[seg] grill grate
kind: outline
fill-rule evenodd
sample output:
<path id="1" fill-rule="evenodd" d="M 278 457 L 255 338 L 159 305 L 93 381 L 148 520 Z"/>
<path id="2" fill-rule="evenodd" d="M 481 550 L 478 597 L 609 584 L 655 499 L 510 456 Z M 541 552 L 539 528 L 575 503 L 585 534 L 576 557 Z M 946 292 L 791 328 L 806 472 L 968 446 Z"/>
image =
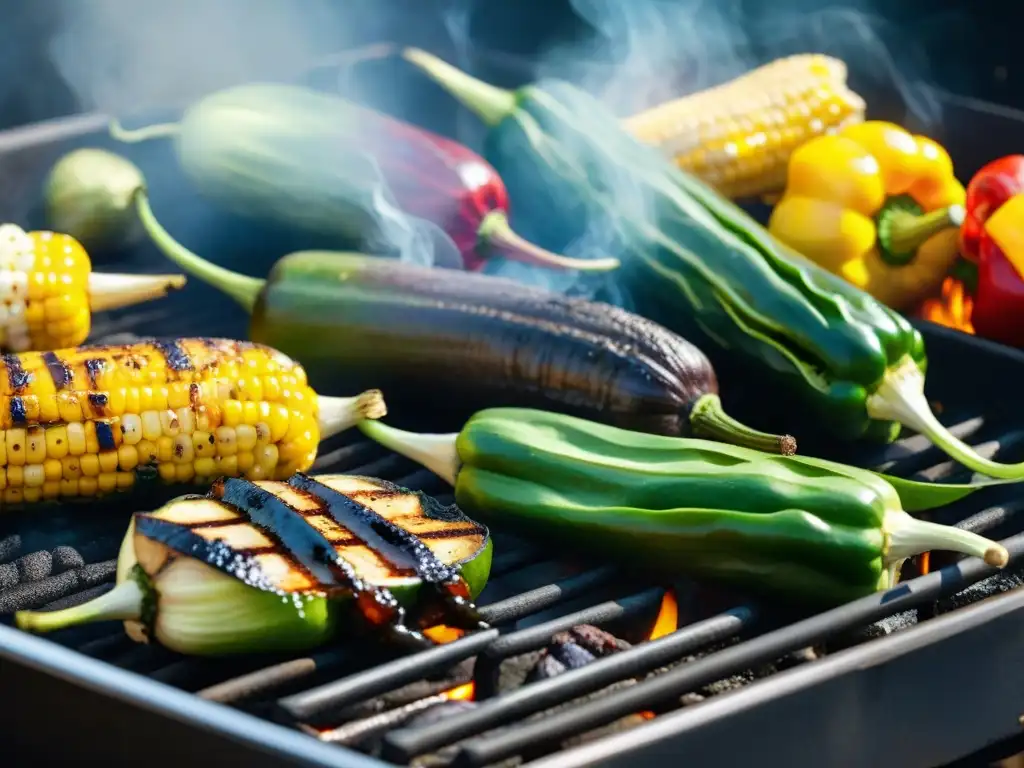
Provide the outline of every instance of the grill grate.
<path id="1" fill-rule="evenodd" d="M 297 658 L 188 659 L 161 648 L 135 645 L 114 625 L 74 628 L 53 634 L 52 639 L 82 653 L 195 693 L 200 697 L 257 713 L 328 743 L 371 749 L 387 762 L 405 765 L 424 755 L 439 755 L 458 766 L 480 766 L 549 754 L 587 733 L 618 722 L 633 726 L 646 722 L 637 712 L 663 713 L 703 701 L 720 690 L 750 683 L 782 667 L 804 665 L 819 655 L 810 648 L 831 652 L 894 631 L 1019 584 L 1015 571 L 996 574 L 979 560 L 969 558 L 880 594 L 796 622 L 764 606 L 740 603 L 715 613 L 707 608 L 729 597 L 675 584 L 683 619 L 676 633 L 641 643 L 549 678 L 501 691 L 502 663 L 543 649 L 557 633 L 582 625 L 649 624 L 664 595 L 664 586 L 631 582 L 610 566 L 568 565 L 547 551 L 498 532 L 491 582 L 481 602 L 482 617 L 493 627 L 415 654 L 393 657 L 393 651 L 341 645 Z M 86 564 L 68 547 L 25 554 L 18 535 L 0 541 L 0 559 L 25 579 L 0 592 L 0 605 L 6 609 L 73 604 L 110 588 L 115 564 L 111 559 Z M 324 452 L 316 469 L 380 476 L 445 497 L 446 485 L 372 443 L 347 437 Z M 1024 501 L 1007 498 L 988 504 L 962 520 L 961 527 L 990 533 L 1018 524 Z M 911 437 L 880 452 L 873 463 L 899 475 L 942 473 L 913 450 L 919 438 Z M 443 691 L 472 679 L 477 699 L 450 716 L 419 724 L 415 716 L 448 702 Z M 973 418 L 957 425 L 956 432 L 968 438 L 984 433 L 984 421 Z M 1004 458 L 1016 442 L 988 436 L 988 453 Z M 1024 533 L 1003 539 L 1014 560 L 1024 552 Z M 70 566 L 58 574 L 49 570 L 57 561 Z M 116 547 L 119 537 L 109 537 L 108 547 Z M 939 602 L 959 592 L 957 601 Z"/>

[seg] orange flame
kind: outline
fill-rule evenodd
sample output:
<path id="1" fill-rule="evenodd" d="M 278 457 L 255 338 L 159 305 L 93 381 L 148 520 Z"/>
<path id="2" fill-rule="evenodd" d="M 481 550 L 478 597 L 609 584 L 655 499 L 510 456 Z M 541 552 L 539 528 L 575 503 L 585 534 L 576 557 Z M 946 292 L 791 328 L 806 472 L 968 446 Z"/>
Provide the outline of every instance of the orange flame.
<path id="1" fill-rule="evenodd" d="M 663 597 L 659 611 L 647 640 L 654 640 L 672 633 L 678 629 L 678 603 L 673 590 L 668 588 Z M 650 711 L 638 712 L 640 717 L 649 720 L 655 718 L 655 713 Z"/>
<path id="2" fill-rule="evenodd" d="M 473 701 L 475 694 L 475 685 L 471 680 L 470 682 L 457 686 L 446 691 L 441 694 L 448 701 Z"/>
<path id="3" fill-rule="evenodd" d="M 947 277 L 943 282 L 940 296 L 926 300 L 922 305 L 918 315 L 923 319 L 973 335 L 975 334 L 971 320 L 973 309 L 973 299 L 967 292 L 963 283 L 955 278 Z"/>
<path id="4" fill-rule="evenodd" d="M 423 635 L 438 644 L 446 644 L 459 639 L 465 635 L 465 631 L 460 629 L 449 627 L 445 625 L 438 625 L 423 630 Z"/>

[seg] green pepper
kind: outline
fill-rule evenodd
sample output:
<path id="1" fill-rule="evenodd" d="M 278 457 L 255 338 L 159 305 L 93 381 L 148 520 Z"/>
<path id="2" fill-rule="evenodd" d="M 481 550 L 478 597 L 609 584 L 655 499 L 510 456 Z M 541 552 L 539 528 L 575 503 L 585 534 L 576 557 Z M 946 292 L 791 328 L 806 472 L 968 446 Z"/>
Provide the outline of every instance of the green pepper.
<path id="1" fill-rule="evenodd" d="M 634 310 L 696 341 L 717 362 L 726 356 L 736 358 L 799 397 L 818 422 L 840 438 L 892 441 L 903 424 L 927 436 L 955 459 L 977 471 L 999 478 L 1024 479 L 1024 463 L 1007 465 L 985 459 L 955 437 L 934 417 L 924 395 L 925 351 L 922 337 L 908 320 L 850 284 L 779 243 L 748 214 L 627 133 L 612 114 L 589 95 L 562 81 L 544 81 L 508 91 L 483 83 L 423 51 L 410 50 L 404 55 L 489 124 L 483 154 L 506 181 L 522 234 L 543 247 L 559 252 L 572 242 L 598 235 L 593 252 L 620 258 L 623 266 L 612 275 L 617 284 L 602 298 L 628 301 Z M 513 266 L 496 262 L 487 271 L 514 270 Z M 521 266 L 513 273 L 522 280 L 531 273 Z"/>
<path id="2" fill-rule="evenodd" d="M 837 604 L 893 586 L 905 558 L 936 548 L 983 557 L 991 565 L 1003 567 L 1009 559 L 1004 546 L 971 532 L 913 518 L 902 508 L 901 494 L 906 493 L 918 509 L 965 495 L 969 490 L 900 480 L 896 486 L 873 472 L 819 459 L 777 455 L 696 439 L 646 435 L 571 417 L 531 409 L 497 408 L 477 412 L 457 435 L 421 435 L 396 429 L 377 421 L 360 421 L 359 428 L 372 439 L 420 463 L 454 485 L 457 504 L 474 516 L 616 560 L 632 568 L 710 578 L 751 591 L 816 605 Z"/>

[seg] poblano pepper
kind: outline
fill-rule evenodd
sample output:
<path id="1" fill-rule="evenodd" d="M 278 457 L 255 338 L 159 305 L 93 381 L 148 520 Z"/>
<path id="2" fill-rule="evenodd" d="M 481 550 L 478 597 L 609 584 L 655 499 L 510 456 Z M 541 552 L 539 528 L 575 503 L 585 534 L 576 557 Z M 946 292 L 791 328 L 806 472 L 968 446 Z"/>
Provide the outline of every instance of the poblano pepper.
<path id="1" fill-rule="evenodd" d="M 777 241 L 747 213 L 627 134 L 613 115 L 589 95 L 563 81 L 546 81 L 507 91 L 479 81 L 423 51 L 409 50 L 404 54 L 491 126 L 485 141 L 485 155 L 506 181 L 523 235 L 542 246 L 558 252 L 573 242 L 599 242 L 606 250 L 595 255 L 619 257 L 624 265 L 614 272 L 615 288 L 606 299 L 626 298 L 633 310 L 689 337 L 705 340 L 704 351 L 736 357 L 774 377 L 802 398 L 823 425 L 840 438 L 892 441 L 903 424 L 929 437 L 949 455 L 978 472 L 1005 479 L 1024 479 L 1024 463 L 1007 465 L 984 458 L 954 436 L 935 418 L 924 395 L 925 351 L 922 337 L 906 318 Z"/>
<path id="2" fill-rule="evenodd" d="M 754 591 L 815 604 L 838 604 L 894 585 L 904 559 L 931 549 L 945 549 L 983 557 L 987 563 L 1001 567 L 1009 560 L 1004 546 L 968 531 L 915 519 L 905 512 L 900 497 L 905 494 L 908 507 L 924 508 L 963 497 L 971 488 L 888 480 L 872 472 L 814 458 L 785 457 L 701 440 L 648 435 L 533 409 L 498 408 L 477 412 L 458 434 L 426 435 L 405 432 L 376 421 L 360 421 L 359 428 L 376 441 L 420 463 L 454 485 L 457 504 L 472 515 L 612 558 L 634 568 L 707 577 Z"/>

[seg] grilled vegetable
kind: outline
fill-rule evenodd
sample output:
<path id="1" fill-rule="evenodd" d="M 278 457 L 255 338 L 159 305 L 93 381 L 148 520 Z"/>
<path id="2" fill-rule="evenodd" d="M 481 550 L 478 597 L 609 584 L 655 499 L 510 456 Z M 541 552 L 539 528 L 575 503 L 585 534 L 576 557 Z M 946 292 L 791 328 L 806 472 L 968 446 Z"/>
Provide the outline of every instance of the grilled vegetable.
<path id="1" fill-rule="evenodd" d="M 626 254 L 617 281 L 639 312 L 692 339 L 704 339 L 713 363 L 726 356 L 773 380 L 801 400 L 820 425 L 839 438 L 893 440 L 902 424 L 916 430 L 971 469 L 999 478 L 1024 479 L 1024 464 L 1005 465 L 982 457 L 948 431 L 933 414 L 924 395 L 925 352 L 922 337 L 908 320 L 862 291 L 777 242 L 752 217 L 623 132 L 614 117 L 588 95 L 561 81 L 530 85 L 511 93 L 481 82 L 420 50 L 405 54 L 491 124 L 485 154 L 503 176 L 522 221 L 540 223 L 526 234 L 545 247 L 556 248 L 598 224 L 614 236 L 616 256 Z"/>
<path id="2" fill-rule="evenodd" d="M 217 476 L 243 475 L 251 480 L 280 479 L 311 466 L 320 439 L 336 434 L 363 418 L 378 418 L 386 412 L 379 391 L 371 391 L 354 398 L 319 398 L 307 384 L 305 371 L 288 357 L 263 345 L 219 339 L 149 339 L 131 345 L 89 346 L 43 353 L 0 356 L 0 506 L 62 498 L 90 497 L 133 487 L 138 479 L 159 478 L 165 482 L 208 483 Z"/>
<path id="3" fill-rule="evenodd" d="M 964 216 L 965 191 L 953 174 L 952 163 L 946 151 L 929 138 L 913 135 L 891 123 L 871 121 L 847 127 L 834 135 L 819 137 L 798 148 L 790 158 L 786 191 L 770 216 L 769 231 L 782 242 L 895 309 L 910 310 L 938 289 L 958 254 L 958 228 Z"/>
<path id="4" fill-rule="evenodd" d="M 617 267 L 616 260 L 574 260 L 544 251 L 515 234 L 507 222 L 507 197 L 502 181 L 493 168 L 466 147 L 334 96 L 299 87 L 271 84 L 247 84 L 210 95 L 188 108 L 181 123 L 126 131 L 114 123 L 113 135 L 124 142 L 175 134 L 180 162 L 186 174 L 205 195 L 238 212 L 337 237 L 379 252 L 396 242 L 407 243 L 415 226 L 406 219 L 406 213 L 437 225 L 451 237 L 471 268 L 478 265 L 493 250 L 515 260 L 552 267 L 600 270 Z"/>
<path id="5" fill-rule="evenodd" d="M 974 285 L 974 298 L 969 320 L 978 335 L 1011 346 L 1024 346 L 1024 222 L 1024 155 L 1003 157 L 982 168 L 969 182 L 967 194 L 968 212 L 961 231 L 963 255 L 970 261 L 963 265 L 972 267 L 971 281 Z"/>
<path id="6" fill-rule="evenodd" d="M 138 275 L 93 273 L 88 255 L 80 244 L 70 236 L 47 231 L 26 232 L 20 227 L 10 223 L 0 225 L 0 348 L 6 351 L 47 350 L 80 344 L 87 338 L 91 328 L 91 311 L 102 311 L 130 306 L 163 296 L 185 284 L 185 277 L 180 275 Z"/>
<path id="7" fill-rule="evenodd" d="M 817 604 L 836 604 L 893 586 L 904 559 L 926 550 L 945 549 L 983 557 L 987 563 L 1001 567 L 1009 561 L 1005 547 L 968 531 L 914 519 L 902 509 L 899 491 L 882 477 L 871 472 L 818 459 L 776 456 L 706 441 L 641 434 L 561 415 L 522 409 L 489 409 L 476 414 L 457 435 L 416 435 L 376 422 L 360 422 L 361 431 L 386 446 L 422 464 L 455 486 L 456 502 L 469 514 L 614 559 L 632 568 L 712 578 L 750 590 Z M 955 489 L 939 497 L 955 498 L 964 492 Z M 916 484 L 899 481 L 911 495 Z"/>
<path id="8" fill-rule="evenodd" d="M 464 416 L 481 407 L 497 405 L 542 405 L 648 431 L 670 434 L 693 434 L 790 454 L 797 450 L 793 438 L 754 431 L 729 417 L 722 409 L 715 372 L 700 349 L 652 322 L 612 306 L 571 299 L 497 278 L 371 258 L 356 254 L 300 252 L 281 258 L 265 281 L 234 273 L 206 261 L 177 243 L 160 225 L 144 197 L 139 196 L 139 217 L 159 248 L 184 270 L 228 293 L 252 314 L 249 337 L 293 355 L 306 366 L 314 380 L 347 381 L 351 387 L 370 379 L 390 393 L 405 389 L 414 391 L 416 411 L 426 402 L 454 402 Z"/>
<path id="9" fill-rule="evenodd" d="M 445 507 L 430 498 L 373 478 L 339 475 L 314 477 L 298 474 L 286 481 L 219 480 L 206 496 L 184 496 L 153 512 L 135 514 L 118 560 L 118 584 L 113 590 L 83 605 L 51 612 L 18 612 L 16 622 L 20 628 L 41 633 L 104 620 L 123 620 L 129 636 L 138 642 L 156 641 L 171 650 L 190 655 L 221 655 L 249 652 L 306 650 L 346 633 L 375 631 L 396 640 L 425 645 L 428 641 L 406 621 L 407 609 L 422 623 L 443 617 L 449 626 L 479 627 L 470 601 L 483 589 L 489 575 L 492 547 L 487 529 L 466 518 L 456 506 Z"/>
<path id="10" fill-rule="evenodd" d="M 846 86 L 847 68 L 841 60 L 817 54 L 801 54 L 778 59 L 722 85 L 654 107 L 625 121 L 625 128 L 642 141 L 652 145 L 676 162 L 678 167 L 702 179 L 727 197 L 738 198 L 780 191 L 785 183 L 787 164 L 792 152 L 806 141 L 864 120 L 865 101 Z"/>

